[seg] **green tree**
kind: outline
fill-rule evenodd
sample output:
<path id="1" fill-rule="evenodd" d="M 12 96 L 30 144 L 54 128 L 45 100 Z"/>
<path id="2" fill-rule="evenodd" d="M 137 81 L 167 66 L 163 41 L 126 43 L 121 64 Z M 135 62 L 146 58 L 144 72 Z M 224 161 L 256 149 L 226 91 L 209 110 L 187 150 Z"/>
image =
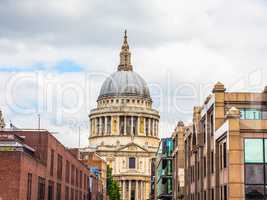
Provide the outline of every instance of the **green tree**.
<path id="1" fill-rule="evenodd" d="M 112 173 L 112 169 L 108 164 L 107 169 L 107 189 L 108 195 L 110 200 L 121 200 L 120 189 L 118 182 L 113 179 Z"/>

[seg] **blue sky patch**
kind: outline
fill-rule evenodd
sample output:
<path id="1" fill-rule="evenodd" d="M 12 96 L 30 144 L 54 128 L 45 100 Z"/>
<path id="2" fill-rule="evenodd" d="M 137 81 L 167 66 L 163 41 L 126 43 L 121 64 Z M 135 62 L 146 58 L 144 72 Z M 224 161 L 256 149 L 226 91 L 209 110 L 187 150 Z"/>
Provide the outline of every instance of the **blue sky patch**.
<path id="1" fill-rule="evenodd" d="M 78 64 L 72 60 L 66 59 L 56 62 L 51 68 L 47 63 L 41 62 L 34 63 L 32 66 L 0 66 L 0 73 L 3 72 L 9 73 L 12 72 L 25 72 L 44 71 L 50 71 L 58 73 L 63 73 L 80 72 L 83 70 L 82 66 Z"/>

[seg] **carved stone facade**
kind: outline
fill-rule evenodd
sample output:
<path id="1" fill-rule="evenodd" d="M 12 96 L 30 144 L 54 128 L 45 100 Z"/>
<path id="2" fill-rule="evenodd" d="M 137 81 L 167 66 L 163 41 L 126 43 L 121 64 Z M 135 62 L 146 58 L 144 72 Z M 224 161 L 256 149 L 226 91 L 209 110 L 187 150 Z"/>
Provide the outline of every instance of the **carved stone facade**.
<path id="1" fill-rule="evenodd" d="M 130 55 L 126 32 L 120 54 L 120 63 L 116 72 L 106 79 L 102 86 L 97 102 L 97 108 L 92 110 L 89 115 L 90 125 L 90 130 L 89 145 L 95 147 L 98 154 L 105 159 L 112 168 L 114 178 L 119 181 L 123 200 L 128 200 L 132 199 L 141 200 L 149 199 L 150 179 L 150 174 L 151 158 L 155 155 L 159 142 L 158 134 L 159 112 L 152 108 L 152 100 L 150 97 L 149 90 L 145 82 L 138 74 L 134 72 L 130 60 Z"/>

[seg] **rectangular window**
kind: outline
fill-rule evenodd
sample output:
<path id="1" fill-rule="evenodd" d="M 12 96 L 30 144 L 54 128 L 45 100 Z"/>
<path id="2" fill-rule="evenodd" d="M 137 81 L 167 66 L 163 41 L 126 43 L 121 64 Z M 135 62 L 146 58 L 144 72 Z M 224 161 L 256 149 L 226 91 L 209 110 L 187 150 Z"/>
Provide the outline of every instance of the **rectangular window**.
<path id="1" fill-rule="evenodd" d="M 245 167 L 245 180 L 246 184 L 264 184 L 264 165 L 262 164 L 246 164 Z"/>
<path id="2" fill-rule="evenodd" d="M 264 185 L 246 185 L 245 190 L 245 195 L 246 199 L 251 200 L 255 199 L 256 200 L 264 200 Z"/>
<path id="3" fill-rule="evenodd" d="M 206 165 L 206 157 L 203 158 L 204 166 L 204 170 L 203 168 L 204 172 L 204 177 L 206 177 L 206 170 L 207 172 Z"/>
<path id="4" fill-rule="evenodd" d="M 227 192 L 227 185 L 225 185 L 223 186 L 224 190 L 224 200 L 227 200 L 228 195 Z"/>
<path id="5" fill-rule="evenodd" d="M 86 174 L 84 174 L 84 189 L 86 189 L 86 183 L 87 177 L 86 179 Z"/>
<path id="6" fill-rule="evenodd" d="M 212 188 L 211 193 L 211 200 L 214 200 L 215 199 L 214 188 Z"/>
<path id="7" fill-rule="evenodd" d="M 59 183 L 57 183 L 57 188 L 56 192 L 57 190 L 56 195 L 56 200 L 61 200 L 61 184 Z"/>
<path id="8" fill-rule="evenodd" d="M 55 150 L 51 149 L 50 162 L 50 175 L 53 176 L 54 162 L 54 151 Z"/>
<path id="9" fill-rule="evenodd" d="M 262 119 L 262 112 L 260 110 L 248 108 L 243 108 L 245 109 L 240 109 L 240 119 L 251 120 L 258 120 Z"/>
<path id="10" fill-rule="evenodd" d="M 227 166 L 227 149 L 226 142 L 224 142 L 223 145 L 223 167 L 226 168 Z"/>
<path id="11" fill-rule="evenodd" d="M 136 167 L 136 159 L 134 157 L 130 157 L 129 160 L 129 169 L 135 169 Z"/>
<path id="12" fill-rule="evenodd" d="M 212 150 L 211 155 L 211 172 L 213 175 L 214 171 L 214 153 Z"/>
<path id="13" fill-rule="evenodd" d="M 214 134 L 214 121 L 213 114 L 211 114 L 210 117 L 210 131 L 212 137 Z"/>
<path id="14" fill-rule="evenodd" d="M 75 169 L 74 165 L 71 165 L 71 184 L 74 185 L 74 177 Z"/>
<path id="15" fill-rule="evenodd" d="M 248 163 L 263 163 L 263 140 L 261 139 L 245 139 L 245 162 Z"/>
<path id="16" fill-rule="evenodd" d="M 70 165 L 69 161 L 66 161 L 65 177 L 66 181 L 68 183 L 69 183 L 70 171 Z"/>
<path id="17" fill-rule="evenodd" d="M 82 177 L 83 175 L 81 170 L 80 172 L 80 176 L 79 187 L 82 188 Z"/>
<path id="18" fill-rule="evenodd" d="M 58 154 L 57 165 L 57 177 L 60 181 L 62 178 L 62 160 L 63 160 L 62 156 Z"/>
<path id="19" fill-rule="evenodd" d="M 76 174 L 75 172 L 76 182 L 76 186 L 78 186 L 79 180 L 79 173 L 77 167 L 76 170 Z"/>
<path id="20" fill-rule="evenodd" d="M 265 152 L 264 155 L 265 159 L 265 163 L 267 163 L 267 139 L 264 139 L 264 148 Z"/>
<path id="21" fill-rule="evenodd" d="M 223 187 L 221 185 L 220 190 L 220 199 L 223 200 Z"/>
<path id="22" fill-rule="evenodd" d="M 54 183 L 51 181 L 49 181 L 48 186 L 48 200 L 53 200 L 54 198 Z"/>
<path id="23" fill-rule="evenodd" d="M 245 139 L 244 143 L 245 147 L 245 185 L 246 183 L 245 189 L 245 193 L 246 199 L 264 199 L 264 188 L 266 188 L 267 184 L 266 180 L 267 176 L 266 172 L 267 169 L 264 163 L 265 158 L 265 154 L 264 150 L 266 147 L 266 139 Z"/>
<path id="24" fill-rule="evenodd" d="M 65 188 L 65 200 L 69 200 L 69 187 L 67 185 Z"/>
<path id="25" fill-rule="evenodd" d="M 28 173 L 27 188 L 27 200 L 31 200 L 32 192 L 32 174 L 30 173 Z"/>
<path id="26" fill-rule="evenodd" d="M 220 169 L 223 169 L 223 153 L 222 146 L 223 145 L 219 144 L 219 153 L 220 157 L 219 155 L 220 159 L 219 157 L 220 163 Z"/>
<path id="27" fill-rule="evenodd" d="M 200 178 L 200 162 L 198 162 L 197 165 L 197 171 L 198 181 Z"/>
<path id="28" fill-rule="evenodd" d="M 38 177 L 38 190 L 37 197 L 38 195 L 38 200 L 44 200 L 45 198 L 45 179 L 41 177 Z"/>
<path id="29" fill-rule="evenodd" d="M 78 192 L 79 191 L 75 190 L 75 200 L 78 200 Z"/>
<path id="30" fill-rule="evenodd" d="M 195 180 L 195 166 L 192 166 L 192 173 L 193 183 Z"/>
<path id="31" fill-rule="evenodd" d="M 71 200 L 74 200 L 74 190 L 75 189 L 71 188 Z"/>

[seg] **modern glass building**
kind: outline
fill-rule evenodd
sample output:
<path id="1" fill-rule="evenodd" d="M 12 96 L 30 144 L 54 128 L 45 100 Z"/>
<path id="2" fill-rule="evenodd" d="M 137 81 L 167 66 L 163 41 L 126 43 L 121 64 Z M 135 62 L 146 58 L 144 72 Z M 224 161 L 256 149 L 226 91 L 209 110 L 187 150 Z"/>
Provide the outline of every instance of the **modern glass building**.
<path id="1" fill-rule="evenodd" d="M 158 150 L 156 154 L 156 170 L 155 183 L 156 187 L 155 192 L 156 190 L 156 195 L 155 195 L 157 199 L 172 199 L 172 174 L 173 170 L 172 159 L 173 146 L 173 142 L 172 138 L 162 138 Z"/>

